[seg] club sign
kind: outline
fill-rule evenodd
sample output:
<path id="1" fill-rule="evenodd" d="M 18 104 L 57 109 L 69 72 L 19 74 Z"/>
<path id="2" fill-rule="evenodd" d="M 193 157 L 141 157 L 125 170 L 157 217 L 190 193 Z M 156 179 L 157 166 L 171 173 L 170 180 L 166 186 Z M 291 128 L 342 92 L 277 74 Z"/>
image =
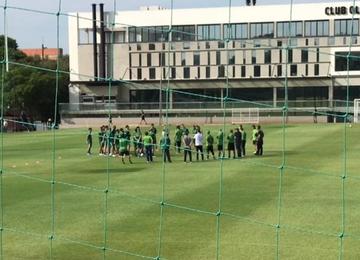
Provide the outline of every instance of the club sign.
<path id="1" fill-rule="evenodd" d="M 344 6 L 339 6 L 335 7 L 326 7 L 325 10 L 325 14 L 329 16 L 345 15 L 352 14 L 360 14 L 360 6 L 352 6 L 348 7 Z"/>

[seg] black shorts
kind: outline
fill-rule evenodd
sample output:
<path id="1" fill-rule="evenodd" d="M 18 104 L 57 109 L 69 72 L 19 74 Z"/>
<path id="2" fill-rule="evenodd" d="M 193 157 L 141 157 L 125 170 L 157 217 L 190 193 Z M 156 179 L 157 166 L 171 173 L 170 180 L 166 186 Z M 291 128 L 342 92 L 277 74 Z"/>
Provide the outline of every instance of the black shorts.
<path id="1" fill-rule="evenodd" d="M 223 145 L 218 145 L 217 147 L 218 151 L 222 151 L 223 149 Z"/>
<path id="2" fill-rule="evenodd" d="M 121 156 L 125 156 L 123 155 L 128 156 L 130 155 L 128 154 L 130 154 L 128 150 L 124 151 L 120 151 L 119 154 Z"/>
<path id="3" fill-rule="evenodd" d="M 258 141 L 254 140 L 252 141 L 253 145 L 256 145 L 258 143 L 256 142 Z"/>
<path id="4" fill-rule="evenodd" d="M 232 151 L 236 148 L 234 148 L 234 143 L 228 143 L 228 148 L 229 152 L 231 149 Z"/>

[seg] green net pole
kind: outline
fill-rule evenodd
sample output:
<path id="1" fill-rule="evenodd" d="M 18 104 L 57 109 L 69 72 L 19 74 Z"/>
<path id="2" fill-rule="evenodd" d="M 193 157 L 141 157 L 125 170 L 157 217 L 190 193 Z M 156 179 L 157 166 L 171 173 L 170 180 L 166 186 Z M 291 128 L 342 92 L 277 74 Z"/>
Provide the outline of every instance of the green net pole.
<path id="1" fill-rule="evenodd" d="M 100 81 L 108 82 L 108 102 L 109 106 L 108 111 L 108 115 L 109 135 L 112 130 L 112 116 L 111 97 L 113 85 L 113 75 L 114 53 L 114 32 L 116 9 L 116 0 L 113 0 L 113 15 L 112 20 L 110 23 L 111 32 L 111 36 L 110 45 L 108 49 L 108 53 L 105 54 L 109 59 L 108 71 L 103 71 L 106 73 L 105 78 L 100 78 Z M 109 195 L 111 184 L 110 160 L 110 156 L 112 147 L 108 144 L 109 154 L 107 158 L 106 167 L 106 186 L 104 190 L 104 196 L 103 227 L 103 245 L 102 249 L 103 253 L 103 259 L 107 259 L 107 251 L 109 251 L 108 244 L 108 231 Z M 105 27 L 105 16 L 104 18 L 104 22 L 101 26 Z M 105 37 L 99 37 L 105 40 Z M 111 142 L 110 137 L 108 142 Z M 112 137 L 115 138 L 115 135 Z"/>
<path id="2" fill-rule="evenodd" d="M 223 184 L 224 178 L 224 170 L 225 148 L 226 126 L 226 114 L 227 104 L 229 96 L 229 37 L 230 33 L 229 32 L 230 28 L 231 20 L 232 0 L 228 0 L 228 33 L 225 40 L 227 61 L 226 66 L 226 74 L 225 79 L 226 77 L 225 88 L 225 96 L 222 96 L 223 111 L 222 126 L 223 135 L 222 146 L 222 158 L 220 158 L 219 188 L 218 195 L 218 209 L 216 213 L 216 259 L 221 259 L 221 220 L 222 210 L 223 196 L 224 182 Z M 224 89 L 220 90 L 224 92 Z M 230 158 L 230 152 L 229 155 Z"/>
<path id="3" fill-rule="evenodd" d="M 8 70 L 8 57 L 7 34 L 7 0 L 5 0 L 3 10 L 4 18 L 3 16 L 4 34 L 4 42 L 5 40 L 4 49 L 4 56 L 1 61 L 1 121 L 0 119 L 1 127 L 1 156 L 0 161 L 1 159 L 0 180 L 0 207 L 1 212 L 0 221 L 0 259 L 4 259 L 3 256 L 4 224 L 4 180 L 3 176 L 4 172 L 4 133 L 3 135 L 4 127 L 4 94 L 5 78 L 5 74 Z"/>
<path id="4" fill-rule="evenodd" d="M 162 249 L 163 232 L 164 226 L 164 218 L 165 204 L 166 206 L 165 199 L 165 186 L 166 168 L 164 158 L 162 158 L 163 162 L 162 161 L 161 183 L 160 206 L 159 232 L 158 236 L 157 255 L 156 259 L 161 259 Z M 171 92 L 170 83 L 170 59 L 172 40 L 172 30 L 173 18 L 174 0 L 171 0 L 170 7 L 170 23 L 168 32 L 166 32 L 168 36 L 168 40 L 167 53 L 168 54 L 167 61 L 167 73 L 166 77 L 167 81 L 166 92 L 166 96 L 165 125 L 166 131 L 168 131 L 168 127 L 169 119 L 168 121 L 169 109 L 169 93 Z M 162 89 L 159 98 L 162 98 Z M 159 122 L 162 122 L 162 119 L 160 117 Z M 162 110 L 162 102 L 160 105 Z M 162 117 L 162 112 L 159 116 Z M 161 59 L 160 63 L 163 61 Z M 161 77 L 160 81 L 163 79 Z M 165 156 L 164 154 L 161 156 Z"/>
<path id="5" fill-rule="evenodd" d="M 59 0 L 58 3 L 58 10 L 56 14 L 56 32 L 57 40 L 56 38 L 57 50 L 57 59 L 55 75 L 56 75 L 55 89 L 54 108 L 54 114 L 53 118 L 54 118 L 52 126 L 51 126 L 53 138 L 52 139 L 52 159 L 51 182 L 51 229 L 49 237 L 50 243 L 50 259 L 54 258 L 53 254 L 55 234 L 55 230 L 56 206 L 55 201 L 56 167 L 56 126 L 58 118 L 57 116 L 58 110 L 57 108 L 58 104 L 58 91 L 59 87 L 60 67 L 60 22 L 61 8 L 62 2 Z"/>
<path id="6" fill-rule="evenodd" d="M 345 114 L 343 118 L 343 157 L 343 171 L 341 179 L 341 222 L 339 238 L 339 258 L 340 260 L 344 259 L 344 247 L 346 227 L 346 188 L 347 174 L 348 176 L 347 169 L 347 163 L 348 159 L 347 152 L 347 144 L 348 140 L 347 135 L 347 123 L 349 116 L 350 92 L 350 75 L 349 71 L 350 67 L 350 62 L 352 46 L 354 26 L 354 13 L 353 11 L 351 21 L 351 31 L 349 39 L 349 48 L 348 53 L 346 57 L 346 65 L 347 69 L 346 78 L 346 109 Z M 353 0 L 352 6 L 355 11 L 355 0 Z"/>
<path id="7" fill-rule="evenodd" d="M 288 99 L 288 89 L 289 57 L 289 50 L 292 50 L 291 42 L 292 36 L 292 30 L 291 26 L 292 22 L 293 6 L 293 0 L 290 0 L 290 16 L 288 30 L 289 34 L 287 39 L 285 60 L 285 68 L 284 91 L 284 105 L 282 109 L 282 160 L 281 164 L 279 168 L 278 196 L 277 201 L 277 224 L 275 225 L 276 235 L 276 259 L 280 259 L 280 253 L 281 245 L 280 243 L 281 235 L 282 207 L 283 195 L 283 180 L 285 172 L 286 162 L 286 133 L 288 113 L 289 104 Z"/>

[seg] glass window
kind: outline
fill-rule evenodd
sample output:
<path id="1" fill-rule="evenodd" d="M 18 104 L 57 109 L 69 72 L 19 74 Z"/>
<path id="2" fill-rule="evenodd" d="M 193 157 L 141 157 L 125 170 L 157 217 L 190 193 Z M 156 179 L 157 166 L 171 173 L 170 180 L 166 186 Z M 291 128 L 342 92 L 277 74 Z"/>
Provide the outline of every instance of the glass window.
<path id="1" fill-rule="evenodd" d="M 187 53 L 183 52 L 181 54 L 181 65 L 184 66 L 186 65 L 186 54 Z"/>
<path id="2" fill-rule="evenodd" d="M 314 75 L 317 76 L 319 75 L 319 64 L 315 64 L 314 69 Z"/>
<path id="3" fill-rule="evenodd" d="M 143 69 L 139 68 L 137 70 L 137 79 L 140 80 L 142 79 L 142 70 Z"/>
<path id="4" fill-rule="evenodd" d="M 79 29 L 79 44 L 89 44 L 93 43 L 93 33 L 92 29 L 84 28 L 86 29 Z"/>
<path id="5" fill-rule="evenodd" d="M 341 36 L 354 35 L 358 35 L 359 33 L 359 19 L 353 19 L 355 20 L 349 19 L 340 19 L 334 21 L 334 32 L 335 36 Z"/>
<path id="6" fill-rule="evenodd" d="M 272 23 L 251 23 L 250 26 L 250 38 L 272 38 L 274 35 L 274 24 Z"/>
<path id="7" fill-rule="evenodd" d="M 260 73 L 261 69 L 260 66 L 256 65 L 258 66 L 254 66 L 254 77 L 260 77 Z"/>
<path id="8" fill-rule="evenodd" d="M 221 61 L 221 56 L 219 55 L 221 55 L 220 51 L 216 51 L 216 65 L 220 65 Z"/>
<path id="9" fill-rule="evenodd" d="M 257 63 L 256 60 L 256 51 L 254 50 L 253 49 L 251 53 L 252 57 L 252 64 L 256 64 Z"/>
<path id="10" fill-rule="evenodd" d="M 147 65 L 148 67 L 152 66 L 152 64 L 151 53 L 148 53 L 147 56 Z"/>
<path id="11" fill-rule="evenodd" d="M 277 65 L 277 74 L 279 77 L 282 76 L 282 65 Z"/>
<path id="12" fill-rule="evenodd" d="M 193 65 L 195 66 L 199 66 L 200 64 L 200 52 L 194 52 L 193 57 Z"/>
<path id="13" fill-rule="evenodd" d="M 329 35 L 329 21 L 327 20 L 321 20 L 317 21 L 305 21 L 305 36 L 308 37 L 327 36 Z"/>
<path id="14" fill-rule="evenodd" d="M 197 34 L 198 40 L 220 40 L 221 38 L 220 25 L 198 25 L 197 28 Z"/>
<path id="15" fill-rule="evenodd" d="M 155 79 L 156 77 L 156 72 L 155 68 L 149 68 L 149 75 L 150 79 Z"/>
<path id="16" fill-rule="evenodd" d="M 176 68 L 172 67 L 174 68 L 171 68 L 171 77 L 172 79 L 176 79 Z"/>
<path id="17" fill-rule="evenodd" d="M 292 49 L 288 49 L 288 63 L 292 63 L 293 61 L 293 50 Z"/>
<path id="18" fill-rule="evenodd" d="M 268 50 L 264 50 L 264 63 L 266 64 L 270 64 L 271 62 L 271 49 L 266 49 Z"/>
<path id="19" fill-rule="evenodd" d="M 291 65 L 290 68 L 290 75 L 293 76 L 297 76 L 297 65 Z"/>
<path id="20" fill-rule="evenodd" d="M 233 65 L 235 64 L 235 52 L 233 51 L 229 51 L 228 54 L 228 64 Z"/>
<path id="21" fill-rule="evenodd" d="M 301 52 L 301 62 L 304 63 L 308 62 L 308 50 L 306 49 L 302 49 Z"/>
<path id="22" fill-rule="evenodd" d="M 299 37 L 303 36 L 303 23 L 300 21 L 296 21 L 292 22 L 278 22 L 277 25 L 277 37 L 281 38 L 290 37 L 288 36 L 295 37 Z"/>
<path id="23" fill-rule="evenodd" d="M 336 52 L 335 55 L 335 71 L 347 71 L 347 58 L 348 52 Z M 360 71 L 360 52 L 351 52 L 351 54 L 349 57 L 349 71 Z"/>
<path id="24" fill-rule="evenodd" d="M 194 41 L 195 39 L 195 26 L 193 25 L 187 25 L 185 26 L 173 26 L 172 29 L 172 40 L 175 41 Z"/>
<path id="25" fill-rule="evenodd" d="M 188 67 L 184 67 L 183 69 L 184 73 L 184 77 L 185 79 L 189 79 L 190 77 L 190 68 Z"/>
<path id="26" fill-rule="evenodd" d="M 218 67 L 218 77 L 225 77 L 225 66 L 223 65 L 219 66 Z"/>
<path id="27" fill-rule="evenodd" d="M 150 43 L 149 46 L 149 50 L 155 50 L 155 44 L 154 43 Z"/>
<path id="28" fill-rule="evenodd" d="M 241 66 L 241 77 L 244 77 L 242 78 L 246 77 L 246 66 Z"/>
<path id="29" fill-rule="evenodd" d="M 210 78 L 210 67 L 206 67 L 206 78 Z"/>
<path id="30" fill-rule="evenodd" d="M 232 40 L 237 39 L 247 39 L 248 37 L 248 24 L 244 23 L 242 24 L 225 24 L 224 27 L 224 39 L 228 39 Z"/>

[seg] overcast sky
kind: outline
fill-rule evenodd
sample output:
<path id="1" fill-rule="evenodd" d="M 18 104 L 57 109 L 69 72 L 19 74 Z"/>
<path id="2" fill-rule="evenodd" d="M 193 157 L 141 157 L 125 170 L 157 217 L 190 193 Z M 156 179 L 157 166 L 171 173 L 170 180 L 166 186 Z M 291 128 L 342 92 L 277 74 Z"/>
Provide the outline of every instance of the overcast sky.
<path id="1" fill-rule="evenodd" d="M 40 48 L 42 43 L 49 48 L 56 47 L 56 16 L 44 14 L 35 13 L 24 10 L 20 10 L 9 8 L 7 11 L 7 21 L 8 35 L 17 40 L 20 48 Z M 56 13 L 59 6 L 59 0 L 0 0 L 0 5 L 4 6 L 6 2 L 8 6 Z M 91 3 L 105 3 L 105 11 L 112 11 L 114 8 L 114 0 L 61 0 L 61 12 L 65 13 L 70 12 L 91 12 Z M 169 7 L 171 0 L 116 0 L 116 10 L 132 10 L 137 9 L 141 6 L 159 5 L 165 7 Z M 212 7 L 228 6 L 228 0 L 174 0 L 174 8 Z M 60 46 L 66 53 L 68 49 L 67 24 L 67 17 L 62 16 L 60 20 Z M 282 4 L 290 4 L 290 0 L 257 0 L 257 5 Z M 330 0 L 293 0 L 293 3 L 334 2 Z M 3 8 L 1 8 L 0 17 L 0 34 L 4 34 L 4 25 L 3 27 L 4 15 Z M 232 0 L 232 5 L 245 5 L 245 0 Z"/>

